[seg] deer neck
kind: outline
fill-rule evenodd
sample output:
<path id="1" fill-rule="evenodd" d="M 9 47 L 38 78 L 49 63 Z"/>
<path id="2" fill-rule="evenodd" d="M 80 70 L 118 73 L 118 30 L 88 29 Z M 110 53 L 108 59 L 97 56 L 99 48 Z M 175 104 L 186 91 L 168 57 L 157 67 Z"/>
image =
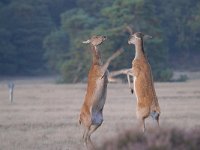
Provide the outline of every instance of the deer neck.
<path id="1" fill-rule="evenodd" d="M 91 47 L 92 51 L 93 59 L 92 57 L 93 60 L 92 61 L 93 65 L 102 65 L 101 56 L 99 51 L 97 47 L 98 46 L 91 46 L 92 48 Z"/>
<path id="2" fill-rule="evenodd" d="M 146 58 L 143 45 L 143 41 L 141 40 L 137 40 L 135 44 L 135 59 L 146 59 Z"/>

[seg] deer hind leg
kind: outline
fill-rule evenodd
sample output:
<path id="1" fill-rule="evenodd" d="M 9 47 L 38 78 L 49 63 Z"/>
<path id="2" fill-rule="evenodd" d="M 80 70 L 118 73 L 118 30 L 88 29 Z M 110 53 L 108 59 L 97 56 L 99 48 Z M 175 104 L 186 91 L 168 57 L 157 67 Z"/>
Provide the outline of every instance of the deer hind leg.
<path id="1" fill-rule="evenodd" d="M 95 132 L 100 125 L 91 125 L 91 126 L 88 133 L 87 141 L 86 146 L 87 144 L 87 148 L 92 150 L 95 149 L 94 143 L 92 142 L 91 138 L 91 134 Z"/>
<path id="2" fill-rule="evenodd" d="M 95 147 L 91 139 L 91 134 L 96 131 L 96 129 L 100 126 L 98 125 L 91 125 L 90 127 L 85 129 L 83 136 L 84 144 L 87 148 L 89 150 L 94 150 L 95 148 Z"/>
<path id="3" fill-rule="evenodd" d="M 145 118 L 140 118 L 139 121 L 139 126 L 142 130 L 144 134 L 146 128 L 145 127 Z"/>
<path id="4" fill-rule="evenodd" d="M 83 135 L 83 138 L 82 136 L 84 144 L 87 145 L 88 134 L 89 132 L 89 128 L 85 128 Z"/>
<path id="5" fill-rule="evenodd" d="M 143 107 L 139 107 L 138 105 L 136 113 L 139 123 L 139 128 L 141 128 L 144 133 L 146 128 L 145 125 L 145 119 L 149 116 L 150 110 L 149 112 L 149 108 Z"/>
<path id="6" fill-rule="evenodd" d="M 157 119 L 157 123 L 158 127 L 160 127 L 159 120 L 159 116 Z"/>
<path id="7" fill-rule="evenodd" d="M 102 121 L 103 123 L 103 118 L 102 111 L 99 112 L 95 111 L 92 113 L 92 123 L 89 129 L 87 136 L 87 142 L 86 144 L 88 149 L 95 149 L 95 147 L 92 141 L 91 140 L 91 134 L 95 132 L 100 125 L 101 127 Z"/>
<path id="8" fill-rule="evenodd" d="M 83 134 L 82 139 L 85 140 L 88 130 L 88 129 L 85 128 Z"/>
<path id="9" fill-rule="evenodd" d="M 160 116 L 158 114 L 158 117 L 156 119 L 158 127 L 160 128 L 159 119 Z"/>
<path id="10" fill-rule="evenodd" d="M 101 125 L 91 125 L 90 129 L 88 133 L 88 139 L 90 139 L 91 134 L 97 130 L 97 128 Z"/>
<path id="11" fill-rule="evenodd" d="M 150 113 L 152 114 L 150 114 L 153 119 L 156 120 L 158 126 L 159 128 L 159 118 L 160 114 L 158 112 L 154 111 L 152 112 Z"/>

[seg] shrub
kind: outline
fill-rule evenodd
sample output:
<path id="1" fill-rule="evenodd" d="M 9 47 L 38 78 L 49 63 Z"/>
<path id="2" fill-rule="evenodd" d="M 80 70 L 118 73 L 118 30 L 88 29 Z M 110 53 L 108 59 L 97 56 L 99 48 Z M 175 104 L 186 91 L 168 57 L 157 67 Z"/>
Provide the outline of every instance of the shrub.
<path id="1" fill-rule="evenodd" d="M 136 131 L 127 131 L 123 133 L 118 135 L 119 136 L 113 139 L 110 139 L 103 144 L 103 146 L 99 147 L 98 150 L 181 150 L 198 150 L 200 145 L 200 127 L 199 127 L 187 131 L 175 128 L 168 129 L 154 130 L 156 129 L 148 131 L 144 134 L 142 132 Z"/>

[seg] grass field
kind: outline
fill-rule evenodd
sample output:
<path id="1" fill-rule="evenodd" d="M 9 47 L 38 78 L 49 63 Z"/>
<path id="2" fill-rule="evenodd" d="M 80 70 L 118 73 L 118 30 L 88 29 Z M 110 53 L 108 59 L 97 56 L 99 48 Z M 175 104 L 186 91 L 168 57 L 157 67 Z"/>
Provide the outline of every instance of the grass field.
<path id="1" fill-rule="evenodd" d="M 0 82 L 0 150 L 73 150 L 84 149 L 81 139 L 82 133 L 82 128 L 79 126 L 78 121 L 79 112 L 84 98 L 86 88 L 86 84 L 55 84 L 51 81 L 45 80 L 25 80 L 19 79 L 14 81 L 15 83 L 14 100 L 13 104 L 10 103 L 8 93 L 7 82 L 4 80 Z M 200 78 L 182 83 L 155 83 L 156 90 L 162 112 L 160 118 L 161 126 L 175 126 L 179 128 L 189 129 L 200 125 Z M 92 137 L 92 139 L 96 145 L 100 145 L 107 139 L 115 136 L 120 132 L 127 129 L 135 128 L 136 124 L 135 105 L 135 96 L 131 95 L 127 85 L 125 84 L 109 84 L 107 99 L 104 110 L 104 121 L 101 127 L 96 131 Z M 157 127 L 151 119 L 147 119 L 147 130 L 151 127 Z"/>

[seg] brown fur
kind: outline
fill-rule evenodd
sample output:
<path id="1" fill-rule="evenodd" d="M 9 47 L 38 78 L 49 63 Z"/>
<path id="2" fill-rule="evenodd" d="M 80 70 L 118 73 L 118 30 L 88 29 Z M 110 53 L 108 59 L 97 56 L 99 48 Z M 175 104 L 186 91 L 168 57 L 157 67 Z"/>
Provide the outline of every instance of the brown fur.
<path id="1" fill-rule="evenodd" d="M 134 90 L 137 100 L 136 110 L 137 118 L 139 119 L 140 123 L 143 127 L 143 132 L 145 129 L 145 125 L 144 120 L 152 114 L 150 113 L 155 113 L 156 117 L 154 118 L 158 121 L 157 122 L 159 126 L 159 117 L 161 112 L 155 90 L 153 80 L 153 78 L 150 65 L 146 56 L 145 55 L 143 47 L 143 36 L 145 36 L 141 33 L 135 33 L 131 38 L 129 41 L 129 44 L 135 44 L 135 48 L 136 54 L 134 59 L 132 62 L 132 73 L 134 77 Z"/>
<path id="2" fill-rule="evenodd" d="M 94 149 L 94 147 L 90 138 L 91 134 L 102 124 L 103 120 L 103 108 L 105 103 L 107 91 L 107 85 L 108 81 L 107 76 L 107 67 L 105 71 L 103 68 L 103 65 L 101 61 L 101 57 L 97 47 L 100 44 L 105 40 L 105 37 L 101 36 L 94 36 L 89 40 L 93 57 L 91 68 L 90 68 L 88 76 L 88 82 L 87 89 L 83 105 L 82 106 L 80 116 L 79 123 L 83 125 L 85 129 L 83 136 L 84 141 L 89 149 Z"/>
<path id="3" fill-rule="evenodd" d="M 90 138 L 91 134 L 102 124 L 103 120 L 103 109 L 106 99 L 107 92 L 108 76 L 108 71 L 107 69 L 111 61 L 114 59 L 123 52 L 123 48 L 117 51 L 112 55 L 107 60 L 103 66 L 103 62 L 102 64 L 100 53 L 97 47 L 99 45 L 107 38 L 104 36 L 94 36 L 89 40 L 82 42 L 85 43 L 90 43 L 91 47 L 91 51 L 93 56 L 92 64 L 88 75 L 88 82 L 87 89 L 83 105 L 82 106 L 80 116 L 79 123 L 83 125 L 85 129 L 83 136 L 84 141 L 86 144 L 88 149 L 94 149 L 94 146 Z"/>

